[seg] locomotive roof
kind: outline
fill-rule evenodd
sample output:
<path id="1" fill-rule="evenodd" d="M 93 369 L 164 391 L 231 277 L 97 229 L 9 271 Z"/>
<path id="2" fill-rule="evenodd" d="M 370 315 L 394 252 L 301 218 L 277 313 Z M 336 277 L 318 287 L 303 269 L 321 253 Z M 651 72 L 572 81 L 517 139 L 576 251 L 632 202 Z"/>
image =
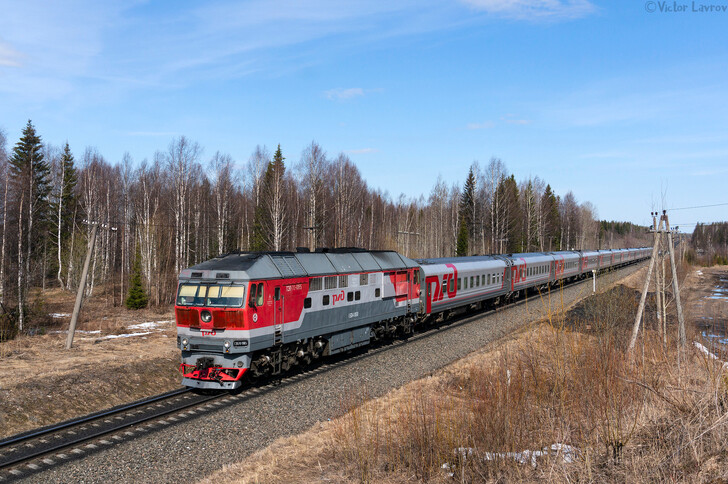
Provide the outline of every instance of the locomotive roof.
<path id="1" fill-rule="evenodd" d="M 498 257 L 489 255 L 484 255 L 480 256 L 474 256 L 452 257 L 437 258 L 417 259 L 416 260 L 419 264 L 424 265 L 442 264 L 451 263 L 479 262 L 488 261 L 495 261 L 500 260 Z"/>
<path id="2" fill-rule="evenodd" d="M 245 279 L 250 280 L 305 277 L 378 271 L 397 270 L 419 267 L 414 261 L 393 251 L 368 251 L 353 249 L 334 249 L 326 252 L 259 252 L 227 254 L 204 262 L 183 270 L 180 274 L 179 279 L 214 279 L 220 281 Z"/>

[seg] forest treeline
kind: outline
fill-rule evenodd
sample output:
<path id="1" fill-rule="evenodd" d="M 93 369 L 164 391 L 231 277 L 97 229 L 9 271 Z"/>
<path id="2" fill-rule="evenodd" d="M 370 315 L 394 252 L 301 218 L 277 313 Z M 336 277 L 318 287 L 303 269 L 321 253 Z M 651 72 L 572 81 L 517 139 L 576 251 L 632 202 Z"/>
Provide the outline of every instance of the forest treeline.
<path id="1" fill-rule="evenodd" d="M 716 222 L 718 223 L 704 224 L 700 223 L 696 224 L 691 239 L 692 250 L 690 250 L 686 253 L 686 257 L 690 263 L 697 262 L 706 265 L 713 265 L 715 264 L 728 265 L 728 222 Z"/>
<path id="2" fill-rule="evenodd" d="M 473 162 L 462 186 L 449 186 L 439 177 L 427 194 L 414 199 L 402 195 L 394 197 L 368 185 L 355 165 L 344 152 L 331 157 L 315 140 L 299 153 L 284 153 L 280 145 L 272 152 L 265 146 L 256 146 L 246 163 L 239 163 L 226 153 L 204 154 L 201 146 L 184 136 L 173 139 L 164 151 L 155 152 L 151 159 L 133 160 L 128 153 L 113 164 L 94 148 L 88 147 L 77 157 L 67 143 L 61 147 L 45 143 L 29 120 L 19 140 L 12 146 L 0 132 L 0 155 L 2 235 L 0 242 L 0 302 L 19 311 L 21 329 L 27 318 L 28 295 L 34 288 L 76 290 L 84 257 L 90 242 L 91 222 L 99 225 L 86 291 L 90 295 L 101 288 L 114 305 L 122 304 L 128 292 L 132 267 L 139 266 L 144 287 L 152 304 L 168 304 L 174 299 L 178 271 L 222 253 L 238 250 L 293 250 L 300 246 L 311 248 L 353 246 L 375 249 L 394 249 L 413 258 L 530 251 L 635 246 L 649 241 L 644 228 L 616 222 L 598 222 L 595 208 L 588 202 L 579 203 L 571 191 L 559 197 L 546 182 L 538 177 L 517 181 L 500 159 L 491 159 L 485 167 Z"/>

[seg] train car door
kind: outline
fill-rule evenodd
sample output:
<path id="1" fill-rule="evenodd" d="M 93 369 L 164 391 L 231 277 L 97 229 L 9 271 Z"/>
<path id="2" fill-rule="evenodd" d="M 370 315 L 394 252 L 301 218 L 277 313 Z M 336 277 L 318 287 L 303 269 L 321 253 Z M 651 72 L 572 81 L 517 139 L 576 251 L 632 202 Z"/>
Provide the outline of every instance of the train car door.
<path id="1" fill-rule="evenodd" d="M 274 334 L 274 345 L 281 344 L 283 340 L 284 306 L 284 297 L 282 293 L 280 285 L 275 285 L 274 288 L 273 314 Z"/>

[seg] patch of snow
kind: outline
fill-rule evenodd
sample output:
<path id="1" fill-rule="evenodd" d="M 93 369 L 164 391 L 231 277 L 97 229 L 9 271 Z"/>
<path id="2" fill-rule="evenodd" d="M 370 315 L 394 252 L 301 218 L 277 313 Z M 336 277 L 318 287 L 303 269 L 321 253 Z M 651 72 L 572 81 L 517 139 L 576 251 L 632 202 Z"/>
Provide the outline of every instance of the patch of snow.
<path id="1" fill-rule="evenodd" d="M 696 273 L 697 275 L 702 276 L 703 274 L 704 273 L 700 270 L 697 270 Z"/>
<path id="2" fill-rule="evenodd" d="M 710 358 L 716 360 L 720 361 L 717 356 L 712 353 L 703 345 L 698 342 L 693 342 L 694 346 L 700 351 Z M 725 369 L 728 369 L 728 363 L 724 362 L 721 363 L 723 363 L 722 367 Z"/>
<path id="3" fill-rule="evenodd" d="M 161 320 L 159 321 L 154 321 L 142 323 L 134 324 L 127 327 L 130 329 L 152 329 L 163 330 L 158 327 L 167 325 L 173 322 L 173 320 Z"/>
<path id="4" fill-rule="evenodd" d="M 521 464 L 530 463 L 533 468 L 537 467 L 537 461 L 539 457 L 544 457 L 549 456 L 560 457 L 563 463 L 571 463 L 575 461 L 580 451 L 574 447 L 566 444 L 556 443 L 549 447 L 545 447 L 541 450 L 526 450 L 519 452 L 487 452 L 480 454 L 473 448 L 460 447 L 455 451 L 460 455 L 463 462 L 475 455 L 481 455 L 484 460 L 508 459 L 512 459 Z M 450 471 L 453 467 L 450 463 L 444 463 L 441 468 Z M 452 471 L 448 475 L 453 476 Z"/>
<path id="5" fill-rule="evenodd" d="M 51 313 L 48 315 L 52 318 L 62 318 L 68 317 L 72 316 L 68 313 Z"/>
<path id="6" fill-rule="evenodd" d="M 145 336 L 153 333 L 151 332 L 142 332 L 140 333 L 130 333 L 126 334 L 110 335 L 99 338 L 100 339 L 110 339 L 125 338 L 139 336 Z"/>

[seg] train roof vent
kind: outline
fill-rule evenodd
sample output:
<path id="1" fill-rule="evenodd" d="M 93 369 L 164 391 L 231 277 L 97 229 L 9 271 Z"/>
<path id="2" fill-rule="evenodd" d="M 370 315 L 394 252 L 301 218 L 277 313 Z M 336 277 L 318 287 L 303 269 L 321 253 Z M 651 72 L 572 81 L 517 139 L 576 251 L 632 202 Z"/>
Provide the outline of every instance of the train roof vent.
<path id="1" fill-rule="evenodd" d="M 193 278 L 201 278 L 203 277 L 203 273 L 201 272 L 192 272 L 190 277 Z"/>
<path id="2" fill-rule="evenodd" d="M 216 272 L 216 279 L 228 279 L 230 278 L 230 274 L 228 273 L 222 273 L 218 272 L 217 274 Z"/>
<path id="3" fill-rule="evenodd" d="M 307 274 L 295 256 L 270 256 L 273 262 L 280 272 L 283 277 L 303 276 Z"/>

